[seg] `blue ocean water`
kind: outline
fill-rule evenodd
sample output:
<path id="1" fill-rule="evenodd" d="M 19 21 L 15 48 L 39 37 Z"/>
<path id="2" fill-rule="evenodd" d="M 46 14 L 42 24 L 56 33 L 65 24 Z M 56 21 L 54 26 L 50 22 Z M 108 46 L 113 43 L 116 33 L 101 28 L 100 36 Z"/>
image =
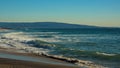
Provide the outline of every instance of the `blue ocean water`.
<path id="1" fill-rule="evenodd" d="M 35 36 L 33 37 L 40 38 L 40 40 L 45 42 L 48 43 L 56 45 L 54 46 L 56 47 L 48 46 L 38 46 L 36 47 L 41 47 L 46 48 L 51 50 L 50 54 L 61 55 L 73 58 L 86 59 L 86 58 L 91 59 L 96 59 L 111 60 L 120 61 L 120 29 L 112 28 L 97 28 L 99 29 L 94 28 L 89 29 L 85 28 L 77 29 L 48 29 L 34 28 L 31 28 L 23 30 L 28 35 Z"/>
<path id="2" fill-rule="evenodd" d="M 120 28 L 73 28 L 75 29 L 69 28 L 65 29 L 53 28 L 36 28 L 33 26 L 29 27 L 31 28 L 23 28 L 19 29 L 15 28 L 13 29 L 15 30 L 7 32 L 7 33 L 16 32 L 22 32 L 22 35 L 26 35 L 30 37 L 37 38 L 37 41 L 36 39 L 32 41 L 28 41 L 27 43 L 28 45 L 32 45 L 34 47 L 40 48 L 47 49 L 49 50 L 48 54 L 53 55 L 61 55 L 66 57 L 73 58 L 91 60 L 102 60 L 111 61 L 115 61 L 119 62 L 120 60 Z"/>

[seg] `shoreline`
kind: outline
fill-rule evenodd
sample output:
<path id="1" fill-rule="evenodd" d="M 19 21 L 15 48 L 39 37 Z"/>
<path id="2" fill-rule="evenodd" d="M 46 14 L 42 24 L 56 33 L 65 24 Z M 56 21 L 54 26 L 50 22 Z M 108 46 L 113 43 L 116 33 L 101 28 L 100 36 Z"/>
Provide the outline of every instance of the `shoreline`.
<path id="1" fill-rule="evenodd" d="M 100 65 L 96 65 L 95 63 L 88 63 L 88 61 L 83 61 L 85 60 L 78 61 L 81 63 L 78 65 L 73 63 L 74 61 L 73 62 L 69 62 L 64 59 L 54 57 L 42 55 L 38 55 L 33 53 L 29 53 L 25 52 L 27 53 L 23 52 L 13 52 L 17 50 L 17 49 L 3 48 L 0 47 L 0 55 L 1 53 L 4 54 L 2 53 L 7 54 L 21 56 L 28 56 L 28 58 L 31 57 L 35 58 L 39 58 L 42 62 L 36 62 L 38 63 L 51 64 L 54 66 L 54 65 L 57 66 L 55 65 L 64 66 L 59 68 L 67 68 L 66 66 L 68 66 L 68 68 L 69 68 L 107 68 Z M 13 57 L 11 57 L 15 59 L 7 58 L 8 59 L 13 60 L 17 60 Z M 22 61 L 24 62 L 24 60 L 19 60 Z M 51 63 L 46 63 L 46 62 L 50 62 Z M 0 62 L 2 62 L 1 60 Z M 30 60 L 29 62 L 31 62 Z M 47 68 L 49 68 L 48 66 Z"/>
<path id="2" fill-rule="evenodd" d="M 29 58 L 30 57 L 34 59 L 35 58 L 37 58 L 43 61 L 39 62 L 33 61 L 29 61 L 17 59 L 14 58 L 14 59 L 2 57 L 0 57 L 0 68 L 2 65 L 2 68 L 16 67 L 17 68 L 41 68 L 39 67 L 44 68 L 80 68 L 78 66 L 73 64 L 58 60 L 45 57 L 46 56 L 38 56 L 34 54 L 30 53 L 24 53 L 14 52 L 7 50 L 9 51 L 3 50 L 6 48 L 0 48 L 0 55 L 2 53 L 3 54 L 7 54 L 21 56 L 28 57 Z M 50 63 L 47 63 L 48 62 Z"/>
<path id="3" fill-rule="evenodd" d="M 24 61 L 11 59 L 5 58 L 0 58 L 0 67 L 5 68 L 79 68 L 77 67 L 70 66 L 58 65 L 52 64 L 42 63 L 34 62 Z"/>

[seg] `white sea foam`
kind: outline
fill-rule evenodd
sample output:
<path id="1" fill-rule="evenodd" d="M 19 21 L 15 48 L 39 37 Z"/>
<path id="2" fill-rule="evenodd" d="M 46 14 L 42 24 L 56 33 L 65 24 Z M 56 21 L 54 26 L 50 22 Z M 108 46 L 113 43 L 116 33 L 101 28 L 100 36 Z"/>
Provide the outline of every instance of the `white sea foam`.
<path id="1" fill-rule="evenodd" d="M 38 53 L 40 54 L 49 52 L 49 50 L 48 49 L 38 48 L 30 46 L 28 45 L 30 44 L 23 43 L 21 42 L 26 42 L 30 41 L 35 40 L 35 38 L 27 36 L 26 34 L 25 36 L 23 32 L 13 32 L 11 33 L 7 33 L 3 35 L 0 36 L 0 47 L 9 48 L 14 48 L 19 50 L 23 50 L 27 52 Z"/>
<path id="2" fill-rule="evenodd" d="M 60 32 L 28 32 L 24 34 L 29 35 L 29 37 L 32 36 L 30 37 L 34 37 L 34 39 L 45 41 L 50 42 L 61 42 L 61 40 L 59 40 L 59 36 L 55 34 L 58 34 Z M 50 36 L 50 37 L 49 38 L 49 36 Z M 39 37 L 40 37 L 40 38 L 39 39 Z"/>
<path id="3" fill-rule="evenodd" d="M 31 40 L 35 39 L 26 35 L 25 36 L 23 32 L 11 32 L 13 33 L 8 33 L 3 35 L 3 37 L 9 38 L 9 39 L 21 41 L 26 40 L 28 41 Z"/>
<path id="4" fill-rule="evenodd" d="M 102 55 L 111 56 L 115 56 L 117 54 L 110 54 L 104 53 L 96 52 L 97 54 Z"/>

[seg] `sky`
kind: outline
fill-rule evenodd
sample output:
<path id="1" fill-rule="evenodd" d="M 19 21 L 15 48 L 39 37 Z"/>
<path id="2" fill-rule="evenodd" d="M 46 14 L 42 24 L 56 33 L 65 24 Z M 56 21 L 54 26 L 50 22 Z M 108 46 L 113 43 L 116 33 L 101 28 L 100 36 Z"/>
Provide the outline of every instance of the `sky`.
<path id="1" fill-rule="evenodd" d="M 76 24 L 94 25 L 99 26 L 104 26 L 120 27 L 120 0 L 0 0 L 0 22 L 60 22 Z"/>

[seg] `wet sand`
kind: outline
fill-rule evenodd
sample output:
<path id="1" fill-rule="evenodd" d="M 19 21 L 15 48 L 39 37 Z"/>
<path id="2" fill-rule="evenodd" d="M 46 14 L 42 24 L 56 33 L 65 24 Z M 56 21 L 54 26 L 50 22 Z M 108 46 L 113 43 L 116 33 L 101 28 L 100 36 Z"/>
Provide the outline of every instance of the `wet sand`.
<path id="1" fill-rule="evenodd" d="M 5 48 L 1 47 L 3 48 L 0 47 L 0 68 L 107 68 L 100 65 L 96 65 L 95 63 L 87 63 L 90 61 L 87 61 L 81 60 L 79 64 L 79 65 L 77 64 L 72 63 L 74 62 L 69 62 L 62 59 L 62 60 L 57 58 L 57 59 L 54 57 L 50 57 L 42 55 L 40 55 L 33 53 L 24 52 L 24 51 L 13 48 Z"/>
<path id="2" fill-rule="evenodd" d="M 0 68 L 76 68 L 78 67 L 69 66 L 59 65 L 51 64 L 43 63 L 31 62 L 18 60 L 10 59 L 4 58 L 0 58 Z"/>
<path id="3" fill-rule="evenodd" d="M 77 66 L 66 62 L 54 59 L 48 58 L 43 56 L 39 56 L 29 53 L 25 53 L 15 52 L 11 51 L 13 50 L 9 51 L 11 49 L 7 50 L 9 49 L 0 48 L 0 52 L 1 54 L 0 55 L 2 55 L 2 57 L 0 57 L 0 68 L 81 68 Z M 20 56 L 18 57 L 23 56 L 30 58 L 28 57 L 32 57 L 34 59 L 35 58 L 39 59 L 37 58 L 41 59 L 40 62 L 23 60 L 14 58 L 14 56 Z M 6 56 L 5 58 L 3 54 L 9 54 L 7 55 Z M 10 55 L 13 55 L 12 58 L 13 56 L 12 60 L 10 57 L 12 56 Z M 21 58 L 26 59 L 26 58 L 21 57 Z"/>

